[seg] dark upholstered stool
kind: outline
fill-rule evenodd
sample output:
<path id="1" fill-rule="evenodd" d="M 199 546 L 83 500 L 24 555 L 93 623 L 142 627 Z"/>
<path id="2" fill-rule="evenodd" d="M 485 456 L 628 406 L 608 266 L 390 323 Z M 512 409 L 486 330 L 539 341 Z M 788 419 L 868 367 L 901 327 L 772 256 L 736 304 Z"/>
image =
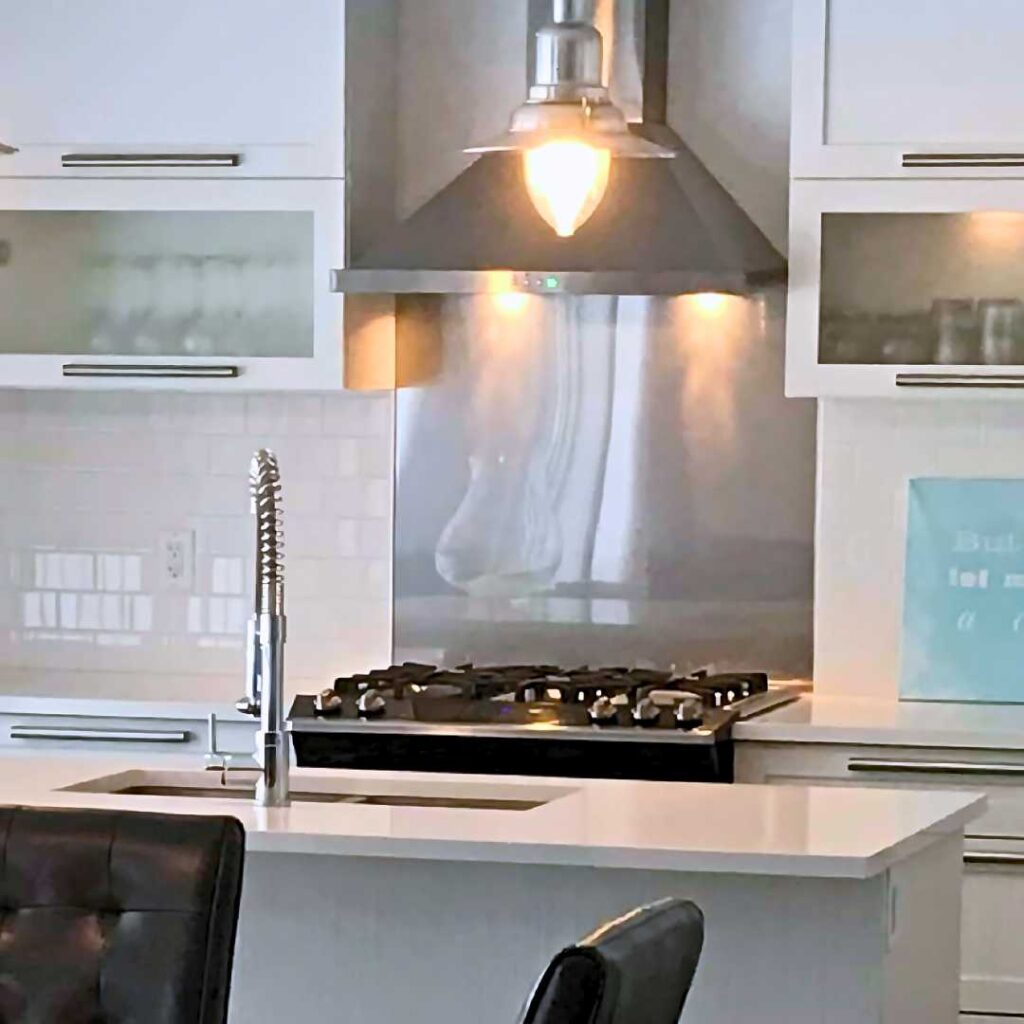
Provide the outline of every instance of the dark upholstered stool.
<path id="1" fill-rule="evenodd" d="M 704 937 L 703 914 L 694 904 L 678 900 L 667 900 L 638 910 L 605 926 L 575 946 L 562 950 L 543 974 L 521 1020 L 521 1024 L 677 1024 L 699 960 Z"/>
<path id="2" fill-rule="evenodd" d="M 0 1023 L 5 1024 L 225 1024 L 243 870 L 244 833 L 240 824 L 231 818 L 0 807 Z"/>

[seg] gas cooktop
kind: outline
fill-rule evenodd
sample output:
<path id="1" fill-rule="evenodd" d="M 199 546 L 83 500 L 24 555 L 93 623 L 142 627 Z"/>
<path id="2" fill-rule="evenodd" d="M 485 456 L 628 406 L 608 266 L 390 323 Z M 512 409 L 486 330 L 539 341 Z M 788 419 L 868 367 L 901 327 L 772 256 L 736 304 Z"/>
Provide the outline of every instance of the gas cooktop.
<path id="1" fill-rule="evenodd" d="M 299 765 L 449 771 L 643 778 L 710 778 L 717 781 L 731 780 L 731 726 L 737 719 L 751 716 L 796 699 L 795 689 L 770 686 L 767 675 L 759 672 L 679 675 L 669 671 L 619 667 L 565 669 L 551 665 L 460 666 L 453 668 L 407 663 L 336 680 L 333 687 L 315 696 L 299 696 L 293 705 L 290 722 Z M 691 749 L 687 769 L 679 748 Z"/>

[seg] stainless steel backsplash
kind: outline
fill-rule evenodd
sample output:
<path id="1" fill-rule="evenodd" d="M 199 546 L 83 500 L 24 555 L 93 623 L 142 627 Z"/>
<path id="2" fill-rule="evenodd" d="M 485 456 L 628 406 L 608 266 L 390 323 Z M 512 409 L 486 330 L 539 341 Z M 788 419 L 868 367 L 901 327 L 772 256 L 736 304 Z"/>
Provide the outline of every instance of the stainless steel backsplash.
<path id="1" fill-rule="evenodd" d="M 447 664 L 521 661 L 729 668 L 766 668 L 778 675 L 807 676 L 811 671 L 815 446 L 815 404 L 783 398 L 784 295 L 776 290 L 758 297 L 444 296 L 404 300 L 399 310 L 399 364 L 395 586 L 395 652 L 398 659 L 428 659 Z"/>

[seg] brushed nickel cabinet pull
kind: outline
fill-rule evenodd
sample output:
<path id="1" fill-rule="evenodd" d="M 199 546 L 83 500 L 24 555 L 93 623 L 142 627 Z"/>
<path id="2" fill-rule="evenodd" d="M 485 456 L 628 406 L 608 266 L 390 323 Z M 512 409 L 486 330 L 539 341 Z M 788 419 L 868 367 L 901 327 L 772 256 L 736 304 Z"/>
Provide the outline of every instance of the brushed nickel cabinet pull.
<path id="1" fill-rule="evenodd" d="M 905 169 L 924 168 L 1024 168 L 1024 153 L 905 153 L 902 159 L 902 164 Z"/>
<path id="2" fill-rule="evenodd" d="M 10 730 L 10 738 L 15 739 L 74 740 L 96 742 L 182 743 L 188 743 L 191 734 L 184 730 L 164 730 L 87 728 L 79 727 L 13 725 Z"/>
<path id="3" fill-rule="evenodd" d="M 110 378 L 141 379 L 183 378 L 204 379 L 232 379 L 240 376 L 239 366 L 229 365 L 222 365 L 154 364 L 146 365 L 87 363 L 69 363 L 62 366 L 63 377 L 80 378 Z"/>
<path id="4" fill-rule="evenodd" d="M 70 153 L 61 156 L 62 166 L 66 168 L 236 168 L 242 163 L 241 153 L 206 154 L 176 153 L 151 154 L 135 153 Z"/>
<path id="5" fill-rule="evenodd" d="M 902 373 L 896 375 L 895 383 L 898 388 L 976 389 L 1007 389 L 1024 388 L 1024 374 L 1003 373 L 995 374 L 946 373 Z"/>
<path id="6" fill-rule="evenodd" d="M 995 852 L 968 852 L 964 854 L 963 861 L 965 865 L 984 866 L 1024 867 L 1024 854 L 1003 853 Z"/>
<path id="7" fill-rule="evenodd" d="M 945 774 L 1014 777 L 1024 777 L 1024 764 L 1018 764 L 938 761 L 894 760 L 859 758 L 848 761 L 848 771 L 858 773 L 927 774 Z"/>

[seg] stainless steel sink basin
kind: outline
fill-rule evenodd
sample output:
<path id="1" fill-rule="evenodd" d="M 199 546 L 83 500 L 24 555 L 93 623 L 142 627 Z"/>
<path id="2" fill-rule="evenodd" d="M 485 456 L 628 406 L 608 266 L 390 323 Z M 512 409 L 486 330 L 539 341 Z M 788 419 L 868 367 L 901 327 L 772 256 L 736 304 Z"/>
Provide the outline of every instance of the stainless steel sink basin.
<path id="1" fill-rule="evenodd" d="M 450 808 L 486 810 L 526 811 L 542 806 L 546 801 L 469 797 L 384 794 L 365 794 L 293 791 L 289 794 L 292 801 L 300 803 L 339 803 L 375 806 Z M 117 795 L 136 796 L 174 797 L 194 799 L 253 800 L 255 789 L 236 786 L 198 788 L 194 787 L 152 784 L 140 784 L 107 791 Z"/>
<path id="2" fill-rule="evenodd" d="M 564 787 L 540 784 L 467 782 L 416 777 L 393 780 L 344 776 L 324 773 L 292 778 L 291 799 L 296 804 L 324 804 L 374 807 L 419 808 L 526 812 L 540 807 L 574 791 Z M 66 791 L 96 793 L 144 799 L 167 798 L 248 802 L 254 799 L 254 784 L 245 779 L 222 785 L 218 772 L 198 771 L 131 770 L 66 786 Z"/>

